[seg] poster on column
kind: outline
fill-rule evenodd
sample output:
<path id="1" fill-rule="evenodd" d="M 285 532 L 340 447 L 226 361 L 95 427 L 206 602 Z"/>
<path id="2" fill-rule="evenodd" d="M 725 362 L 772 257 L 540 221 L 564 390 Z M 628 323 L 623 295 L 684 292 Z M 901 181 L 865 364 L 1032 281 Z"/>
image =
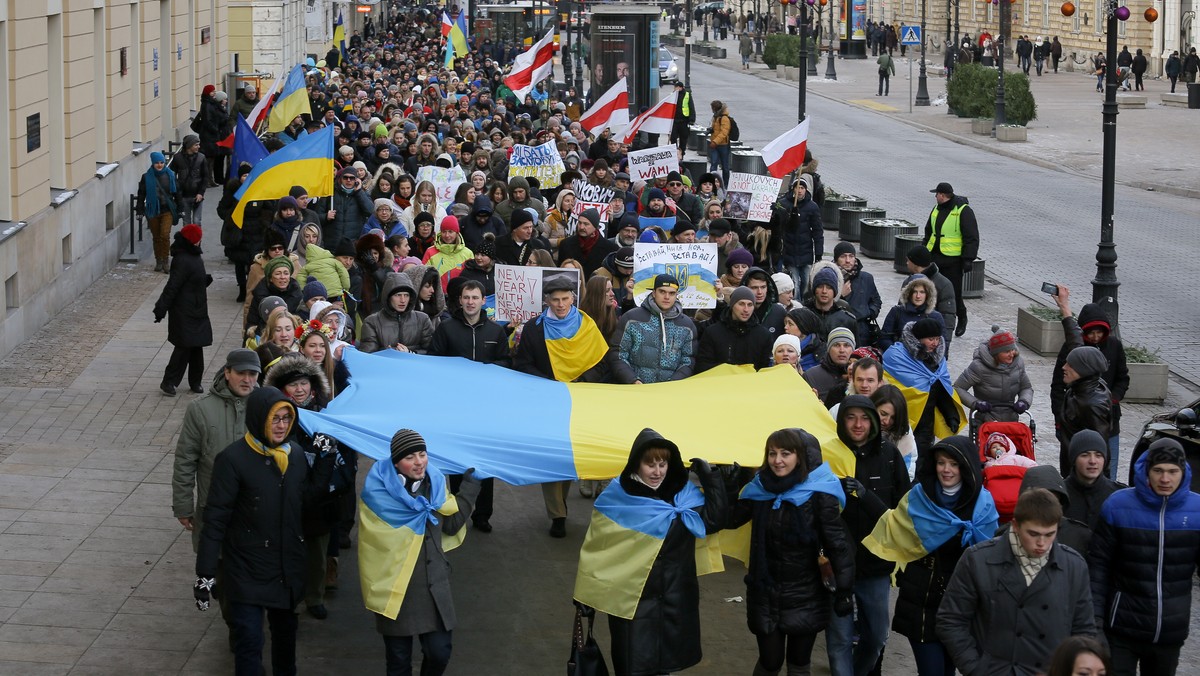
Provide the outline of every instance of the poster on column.
<path id="1" fill-rule="evenodd" d="M 669 145 L 628 152 L 628 158 L 629 174 L 634 181 L 644 181 L 648 182 L 659 177 L 665 177 L 672 171 L 678 170 L 679 166 L 677 150 L 674 146 Z"/>
<path id="2" fill-rule="evenodd" d="M 539 146 L 515 145 L 510 159 L 509 170 L 509 177 L 536 177 L 541 189 L 555 188 L 561 185 L 561 176 L 565 169 L 563 161 L 554 144 L 547 143 Z"/>
<path id="3" fill-rule="evenodd" d="M 731 172 L 727 195 L 729 205 L 725 215 L 730 218 L 760 222 L 769 222 L 771 218 L 772 206 L 778 197 L 782 184 L 782 179 L 764 175 L 759 175 L 740 172 Z"/>
<path id="4" fill-rule="evenodd" d="M 543 286 L 548 280 L 563 276 L 570 278 L 576 289 L 576 296 L 579 297 L 580 281 L 579 270 L 572 268 L 546 268 L 497 264 L 495 268 L 495 320 L 500 323 L 511 323 L 519 325 L 538 315 L 543 310 L 542 293 Z"/>
<path id="5" fill-rule="evenodd" d="M 600 215 L 600 226 L 606 225 L 608 220 L 608 205 L 615 193 L 612 188 L 591 184 L 584 180 L 575 179 L 572 184 L 572 190 L 575 194 L 577 200 L 573 209 L 568 231 L 573 234 L 578 220 L 578 215 L 590 208 L 596 209 Z"/>
<path id="6" fill-rule="evenodd" d="M 437 204 L 446 210 L 453 201 L 458 187 L 467 180 L 465 174 L 461 167 L 446 168 L 434 166 L 425 166 L 418 169 L 416 177 L 417 182 L 430 181 L 435 187 L 437 194 Z"/>
<path id="7" fill-rule="evenodd" d="M 710 309 L 716 307 L 717 245 L 709 243 L 666 243 L 662 244 L 636 243 L 634 247 L 634 270 L 633 274 L 635 301 L 639 305 L 652 290 L 655 277 L 660 274 L 670 274 L 680 282 L 678 299 L 684 309 Z"/>

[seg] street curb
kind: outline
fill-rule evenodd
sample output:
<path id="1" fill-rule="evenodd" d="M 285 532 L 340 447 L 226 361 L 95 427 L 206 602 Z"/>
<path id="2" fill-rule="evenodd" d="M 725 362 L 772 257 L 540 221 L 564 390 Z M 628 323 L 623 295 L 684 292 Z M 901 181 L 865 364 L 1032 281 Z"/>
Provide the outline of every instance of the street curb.
<path id="1" fill-rule="evenodd" d="M 818 96 L 826 100 L 846 105 L 894 120 L 951 141 L 1036 166 L 1088 179 L 1100 180 L 1099 176 L 1065 168 L 1060 165 L 1007 149 L 995 147 L 986 143 L 913 120 L 891 114 L 829 95 L 813 88 L 807 88 L 807 94 Z M 1200 190 L 1138 181 L 1126 181 L 1116 180 L 1118 184 L 1137 189 L 1159 192 L 1187 198 L 1200 198 Z M 730 60 L 716 60 L 705 58 L 701 62 L 735 72 L 749 74 L 759 79 L 799 87 L 799 83 L 791 80 L 780 80 L 775 77 L 769 77 L 761 71 L 745 71 L 732 65 L 726 65 Z M 775 71 L 765 71 L 773 75 Z"/>

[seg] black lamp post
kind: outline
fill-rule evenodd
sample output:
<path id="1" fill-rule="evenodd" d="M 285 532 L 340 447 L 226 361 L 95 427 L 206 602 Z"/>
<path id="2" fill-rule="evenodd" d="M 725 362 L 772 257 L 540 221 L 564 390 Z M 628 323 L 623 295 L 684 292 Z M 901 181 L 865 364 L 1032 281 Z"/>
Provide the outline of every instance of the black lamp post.
<path id="1" fill-rule="evenodd" d="M 832 0 L 830 0 L 828 7 L 830 16 L 829 19 L 829 45 L 827 57 L 828 57 L 825 78 L 828 80 L 837 80 L 834 58 L 834 42 L 835 38 L 834 23 L 834 14 Z M 826 0 L 820 0 L 823 5 L 826 4 Z"/>
<path id="2" fill-rule="evenodd" d="M 1005 110 L 1004 69 L 1004 59 L 1011 29 L 1011 3 L 1007 0 L 995 0 L 998 2 L 1000 15 L 999 19 L 1000 23 L 999 35 L 994 42 L 997 52 L 998 80 L 996 94 L 994 122 L 992 136 L 996 136 L 996 127 L 1006 124 Z"/>
<path id="3" fill-rule="evenodd" d="M 918 85 L 914 103 L 915 106 L 930 106 L 930 101 L 927 86 L 926 55 L 926 20 L 928 0 L 922 0 L 921 9 L 921 43 Z"/>
<path id="4" fill-rule="evenodd" d="M 564 26 L 565 32 L 565 43 L 566 49 L 562 52 L 563 80 L 565 84 L 570 85 L 572 78 L 572 57 L 571 52 L 572 48 L 570 19 L 571 15 L 569 2 L 566 2 L 567 13 L 567 19 Z M 562 13 L 556 8 L 556 21 L 561 21 Z M 577 95 L 582 93 L 577 89 Z"/>
<path id="5" fill-rule="evenodd" d="M 806 50 L 808 54 L 807 69 L 807 75 L 814 77 L 818 76 L 817 67 L 817 62 L 819 58 L 819 41 L 816 28 L 820 23 L 820 10 L 819 6 L 814 7 L 815 0 L 798 0 L 809 5 L 808 13 L 801 29 L 809 36 L 808 46 Z M 818 18 L 810 31 L 809 21 L 812 19 L 811 12 L 815 8 L 818 13 Z"/>
<path id="6" fill-rule="evenodd" d="M 800 10 L 799 19 L 800 43 L 798 59 L 798 123 L 804 121 L 806 114 L 806 86 L 808 71 L 808 54 L 806 25 L 807 21 L 807 0 L 798 0 Z"/>
<path id="7" fill-rule="evenodd" d="M 692 0 L 687 0 L 685 8 L 686 17 L 685 32 L 684 60 L 685 62 L 685 86 L 690 88 L 690 71 L 692 46 L 691 42 L 692 32 L 692 14 L 693 10 L 692 5 Z"/>
<path id="8" fill-rule="evenodd" d="M 583 3 L 579 1 L 578 6 L 576 33 L 576 47 L 578 51 L 576 55 L 575 64 L 575 86 L 577 92 L 582 91 L 583 87 L 583 65 L 584 61 L 583 38 Z"/>
<path id="9" fill-rule="evenodd" d="M 755 55 L 762 56 L 763 28 L 763 18 L 760 9 L 760 4 L 759 0 L 755 0 L 754 4 L 755 26 L 754 34 L 755 46 Z"/>

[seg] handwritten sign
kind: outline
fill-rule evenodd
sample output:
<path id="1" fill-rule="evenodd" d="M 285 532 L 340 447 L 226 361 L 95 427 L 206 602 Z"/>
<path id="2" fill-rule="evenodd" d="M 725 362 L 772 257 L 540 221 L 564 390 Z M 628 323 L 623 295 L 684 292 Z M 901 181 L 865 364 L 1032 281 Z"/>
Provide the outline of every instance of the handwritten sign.
<path id="1" fill-rule="evenodd" d="M 738 172 L 731 172 L 727 194 L 729 205 L 725 215 L 730 218 L 762 222 L 770 222 L 772 207 L 778 196 L 782 183 L 782 178 Z"/>
<path id="2" fill-rule="evenodd" d="M 572 268 L 546 268 L 497 264 L 495 268 L 495 318 L 497 322 L 521 324 L 538 315 L 543 309 L 542 289 L 546 280 L 561 276 L 568 276 L 574 281 L 577 297 L 579 293 L 579 270 Z"/>
<path id="3" fill-rule="evenodd" d="M 537 146 L 518 145 L 514 145 L 509 166 L 509 176 L 534 177 L 538 180 L 540 188 L 544 189 L 557 187 L 561 185 L 561 175 L 565 170 L 564 163 L 554 144 L 545 144 Z"/>
<path id="4" fill-rule="evenodd" d="M 672 171 L 678 170 L 678 160 L 677 151 L 674 146 L 662 146 L 629 152 L 628 157 L 629 174 L 634 181 L 649 181 L 659 177 L 665 177 Z"/>
<path id="5" fill-rule="evenodd" d="M 608 204 L 613 198 L 615 193 L 612 188 L 592 184 L 580 179 L 575 179 L 572 184 L 572 190 L 575 194 L 577 200 L 573 209 L 572 228 L 573 233 L 573 224 L 577 223 L 579 214 L 590 208 L 594 208 L 600 213 L 600 227 L 602 231 L 608 220 Z"/>
<path id="6" fill-rule="evenodd" d="M 423 166 L 417 170 L 416 181 L 430 181 L 434 186 L 437 192 L 437 199 L 438 205 L 445 209 L 453 202 L 458 187 L 466 181 L 466 175 L 461 167 L 446 168 L 434 166 Z"/>
<path id="7" fill-rule="evenodd" d="M 716 307 L 717 245 L 709 243 L 674 243 L 656 244 L 639 242 L 634 245 L 634 270 L 633 274 L 635 301 L 639 304 L 652 290 L 655 277 L 660 274 L 671 274 L 681 283 L 678 299 L 684 309 L 697 309 L 712 308 Z"/>

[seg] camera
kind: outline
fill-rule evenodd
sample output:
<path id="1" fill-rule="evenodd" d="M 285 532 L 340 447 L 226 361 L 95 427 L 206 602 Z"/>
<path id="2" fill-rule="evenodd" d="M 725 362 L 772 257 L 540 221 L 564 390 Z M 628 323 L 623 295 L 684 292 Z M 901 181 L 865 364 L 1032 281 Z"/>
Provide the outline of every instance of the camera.
<path id="1" fill-rule="evenodd" d="M 1043 293 L 1045 293 L 1053 296 L 1057 296 L 1059 291 L 1058 285 L 1047 282 L 1043 282 L 1041 289 Z"/>

